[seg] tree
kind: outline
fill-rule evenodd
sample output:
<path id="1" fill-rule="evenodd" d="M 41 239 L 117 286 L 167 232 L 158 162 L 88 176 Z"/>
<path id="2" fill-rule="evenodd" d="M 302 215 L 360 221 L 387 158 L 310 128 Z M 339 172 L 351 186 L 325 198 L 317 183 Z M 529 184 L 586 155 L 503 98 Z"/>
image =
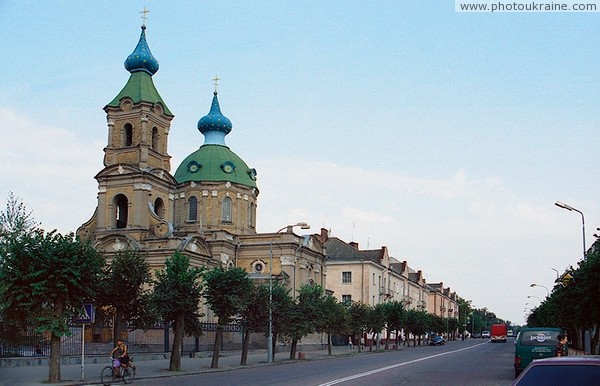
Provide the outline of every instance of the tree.
<path id="1" fill-rule="evenodd" d="M 294 316 L 297 311 L 297 306 L 294 300 L 290 294 L 290 290 L 285 288 L 285 286 L 278 282 L 274 282 L 272 286 L 272 302 L 271 306 L 272 314 L 272 346 L 273 352 L 271 353 L 273 359 L 275 358 L 276 348 L 277 347 L 276 343 L 279 337 L 290 336 L 289 333 L 293 328 L 291 323 L 295 320 Z M 265 322 L 265 331 L 268 331 L 268 316 Z M 289 354 L 292 355 L 292 349 Z"/>
<path id="2" fill-rule="evenodd" d="M 246 271 L 240 268 L 225 269 L 221 267 L 217 267 L 204 273 L 205 289 L 203 293 L 207 303 L 217 316 L 218 320 L 217 330 L 215 338 L 211 368 L 218 368 L 218 363 L 220 352 L 220 345 L 223 335 L 224 326 L 230 323 L 237 314 L 246 308 L 249 302 L 252 289 L 252 284 Z"/>
<path id="3" fill-rule="evenodd" d="M 267 327 L 264 321 L 268 320 L 269 292 L 268 288 L 264 285 L 252 285 L 249 300 L 244 307 L 239 313 L 239 322 L 242 328 L 243 335 L 242 344 L 242 352 L 240 364 L 245 366 L 247 363 L 247 358 L 251 334 L 255 332 L 267 331 Z"/>
<path id="4" fill-rule="evenodd" d="M 14 196 L 12 192 L 9 192 L 6 207 L 4 211 L 0 213 L 0 245 L 12 238 L 17 238 L 23 235 L 31 233 L 34 229 L 39 228 L 39 224 L 33 219 L 32 212 L 28 210 L 23 202 L 18 198 Z M 2 252 L 0 249 L 0 256 L 2 256 Z"/>
<path id="5" fill-rule="evenodd" d="M 322 287 L 318 285 L 303 285 L 299 290 L 299 296 L 293 304 L 289 313 L 289 318 L 286 325 L 282 326 L 284 334 L 291 338 L 290 359 L 294 358 L 298 341 L 305 336 L 316 331 L 318 324 L 323 319 L 323 297 L 324 291 Z"/>
<path id="6" fill-rule="evenodd" d="M 170 371 L 181 371 L 181 350 L 184 334 L 198 336 L 202 334 L 200 319 L 203 315 L 199 310 L 199 306 L 202 294 L 202 269 L 197 267 L 190 267 L 189 258 L 177 251 L 165 261 L 165 272 L 157 272 L 153 292 L 151 296 L 151 303 L 156 313 L 164 322 L 173 325 L 174 337 L 169 367 Z"/>
<path id="7" fill-rule="evenodd" d="M 383 303 L 379 303 L 374 306 L 371 310 L 369 318 L 369 327 L 371 331 L 375 336 L 376 342 L 376 350 L 379 350 L 380 346 L 380 335 L 383 330 L 386 326 L 385 307 Z M 370 346 L 370 350 L 373 348 Z"/>
<path id="8" fill-rule="evenodd" d="M 32 232 L 24 234 L 3 246 L 4 257 L 0 264 L 0 301 L 4 316 L 21 327 L 32 326 L 36 332 L 49 332 L 51 343 L 49 366 L 49 382 L 53 383 L 61 381 L 60 370 L 60 337 L 70 334 L 68 327 L 70 319 L 83 303 L 94 298 L 101 273 L 105 262 L 103 256 L 89 244 L 78 241 L 73 233 L 64 236 L 54 231 L 46 233 L 39 228 Z"/>
<path id="9" fill-rule="evenodd" d="M 385 345 L 385 349 L 388 350 L 389 348 L 389 342 L 391 339 L 391 335 L 392 331 L 395 331 L 396 340 L 395 343 L 398 348 L 398 333 L 401 328 L 403 323 L 405 310 L 403 304 L 397 301 L 391 301 L 393 302 L 384 303 L 384 316 L 386 321 L 387 331 L 387 337 Z"/>
<path id="10" fill-rule="evenodd" d="M 113 342 L 116 346 L 117 339 L 121 337 L 121 331 L 125 323 L 132 323 L 136 326 L 142 326 L 147 319 L 148 304 L 147 287 L 151 279 L 150 268 L 145 254 L 135 251 L 124 251 L 117 254 L 110 265 L 106 266 L 102 279 L 102 283 L 98 298 L 99 305 L 108 306 L 114 319 Z"/>
<path id="11" fill-rule="evenodd" d="M 343 303 L 339 303 L 335 297 L 328 295 L 322 298 L 321 310 L 322 316 L 317 325 L 317 332 L 323 332 L 327 334 L 328 355 L 332 355 L 332 348 L 331 335 L 348 335 L 351 331 L 349 321 L 349 314 L 347 306 Z"/>
<path id="12" fill-rule="evenodd" d="M 369 326 L 369 317 L 371 310 L 371 306 L 367 304 L 360 302 L 354 302 L 349 306 L 350 322 L 350 326 L 353 332 L 353 336 L 358 335 L 359 339 L 358 343 L 359 351 L 362 351 L 362 347 L 361 342 L 363 338 L 364 333 L 368 330 Z"/>

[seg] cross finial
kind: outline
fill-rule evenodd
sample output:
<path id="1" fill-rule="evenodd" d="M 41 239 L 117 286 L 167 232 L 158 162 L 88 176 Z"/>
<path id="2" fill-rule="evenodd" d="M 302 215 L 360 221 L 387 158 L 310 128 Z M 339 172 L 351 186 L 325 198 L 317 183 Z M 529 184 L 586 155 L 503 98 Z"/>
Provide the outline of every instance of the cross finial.
<path id="1" fill-rule="evenodd" d="M 145 26 L 146 19 L 148 18 L 147 13 L 151 12 L 145 7 L 144 7 L 143 11 L 138 12 L 143 15 L 141 17 L 143 20 L 143 24 L 141 25 Z"/>
<path id="2" fill-rule="evenodd" d="M 215 77 L 212 79 L 215 86 L 215 94 L 217 91 L 218 82 L 220 79 L 216 74 Z"/>

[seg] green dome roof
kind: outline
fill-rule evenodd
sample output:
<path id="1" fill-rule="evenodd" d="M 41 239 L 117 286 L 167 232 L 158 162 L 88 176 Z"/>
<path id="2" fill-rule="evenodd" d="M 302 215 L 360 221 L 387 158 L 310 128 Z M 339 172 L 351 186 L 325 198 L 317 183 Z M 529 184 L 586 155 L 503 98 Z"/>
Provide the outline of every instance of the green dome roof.
<path id="1" fill-rule="evenodd" d="M 205 144 L 196 151 L 188 156 L 179 166 L 174 176 L 178 183 L 210 181 L 227 181 L 244 185 L 250 187 L 256 188 L 256 170 L 249 168 L 244 161 L 226 146 L 214 144 Z"/>

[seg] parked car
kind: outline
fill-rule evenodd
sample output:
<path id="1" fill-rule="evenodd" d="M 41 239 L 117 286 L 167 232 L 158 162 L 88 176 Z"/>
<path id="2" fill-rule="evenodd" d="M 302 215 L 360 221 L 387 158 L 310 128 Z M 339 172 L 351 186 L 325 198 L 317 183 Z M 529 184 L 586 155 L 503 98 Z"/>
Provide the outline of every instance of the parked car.
<path id="1" fill-rule="evenodd" d="M 550 386 L 561 386 L 567 384 L 571 385 L 586 386 L 598 385 L 600 381 L 600 358 L 596 356 L 577 356 L 575 357 L 554 357 L 536 360 L 531 363 L 513 382 L 512 386 L 535 386 L 539 385 Z"/>
<path id="2" fill-rule="evenodd" d="M 441 336 L 435 336 L 430 340 L 429 345 L 444 345 L 445 343 L 445 339 Z"/>
<path id="3" fill-rule="evenodd" d="M 474 333 L 473 333 L 472 337 L 475 338 L 481 338 L 481 333 L 476 333 L 478 332 Z"/>
<path id="4" fill-rule="evenodd" d="M 557 336 L 562 330 L 559 328 L 539 327 L 533 328 L 525 328 L 520 331 L 515 341 L 515 356 L 514 360 L 515 378 L 519 375 L 532 361 L 554 356 L 554 350 L 557 343 L 558 343 Z"/>
<path id="5" fill-rule="evenodd" d="M 483 331 L 481 334 L 481 338 L 483 339 L 487 338 L 488 340 L 491 336 L 491 335 L 490 331 Z"/>

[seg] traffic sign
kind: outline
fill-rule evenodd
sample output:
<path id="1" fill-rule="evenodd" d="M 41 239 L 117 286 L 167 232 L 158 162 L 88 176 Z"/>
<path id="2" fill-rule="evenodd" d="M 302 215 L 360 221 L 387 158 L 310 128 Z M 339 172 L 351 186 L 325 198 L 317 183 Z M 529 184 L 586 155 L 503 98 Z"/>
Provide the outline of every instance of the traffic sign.
<path id="1" fill-rule="evenodd" d="M 81 308 L 80 308 L 77 316 L 75 317 L 74 322 L 77 324 L 89 324 L 94 323 L 95 319 L 95 309 L 92 303 L 84 303 Z"/>

